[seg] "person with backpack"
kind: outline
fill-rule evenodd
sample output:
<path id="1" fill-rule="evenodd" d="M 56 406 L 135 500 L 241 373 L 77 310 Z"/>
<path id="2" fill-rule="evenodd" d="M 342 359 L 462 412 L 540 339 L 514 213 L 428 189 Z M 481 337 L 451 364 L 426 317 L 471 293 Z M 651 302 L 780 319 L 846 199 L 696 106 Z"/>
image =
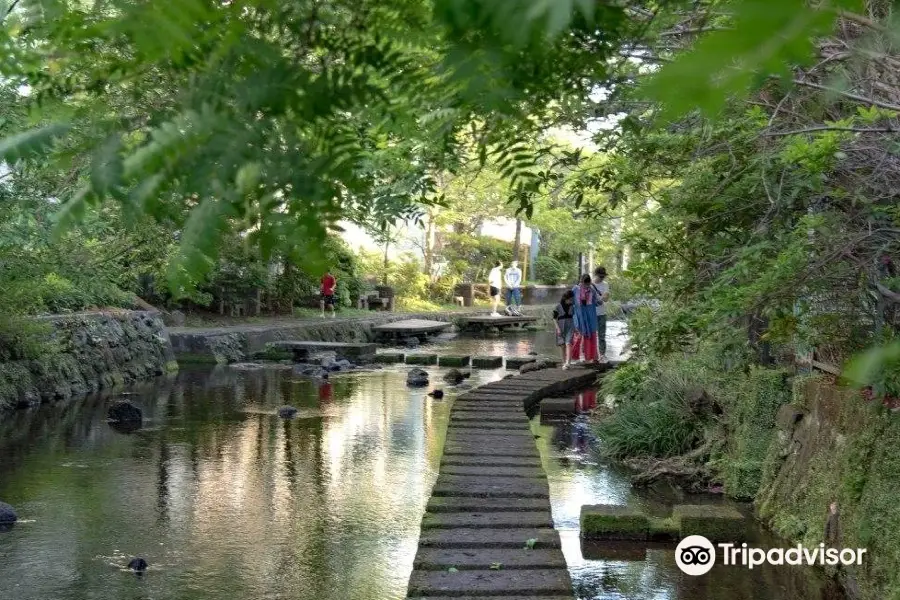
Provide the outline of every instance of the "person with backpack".
<path id="1" fill-rule="evenodd" d="M 567 290 L 563 295 L 559 303 L 553 310 L 553 317 L 556 329 L 556 338 L 557 346 L 561 348 L 563 362 L 562 369 L 568 369 L 570 365 L 571 346 L 574 334 L 574 294 L 571 290 Z"/>

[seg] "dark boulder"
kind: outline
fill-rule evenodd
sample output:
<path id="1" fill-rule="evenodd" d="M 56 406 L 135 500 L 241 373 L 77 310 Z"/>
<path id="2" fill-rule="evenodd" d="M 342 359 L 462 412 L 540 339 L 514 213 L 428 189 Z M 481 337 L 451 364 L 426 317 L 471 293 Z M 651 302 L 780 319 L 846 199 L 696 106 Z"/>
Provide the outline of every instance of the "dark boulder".
<path id="1" fill-rule="evenodd" d="M 443 390 L 439 389 L 435 389 L 427 394 L 427 395 L 436 399 L 441 399 L 445 396 Z"/>
<path id="2" fill-rule="evenodd" d="M 422 369 L 416 368 L 410 370 L 407 376 L 407 385 L 414 387 L 423 387 L 429 385 L 429 377 L 427 372 Z"/>
<path id="3" fill-rule="evenodd" d="M 290 419 L 296 416 L 298 412 L 297 408 L 290 406 L 283 406 L 278 409 L 278 416 L 285 419 Z"/>
<path id="4" fill-rule="evenodd" d="M 137 574 L 141 574 L 147 570 L 148 564 L 145 559 L 140 557 L 136 557 L 131 560 L 128 565 L 128 568 L 132 570 Z"/>
<path id="5" fill-rule="evenodd" d="M 443 377 L 444 381 L 454 385 L 458 384 L 465 380 L 466 376 L 459 370 L 454 368 L 449 370 Z"/>
<path id="6" fill-rule="evenodd" d="M 528 353 L 529 356 L 537 356 L 538 354 L 538 353 L 533 351 Z"/>
<path id="7" fill-rule="evenodd" d="M 403 340 L 403 344 L 407 346 L 407 347 L 414 348 L 419 346 L 420 342 L 418 338 L 412 337 L 410 337 Z"/>
<path id="8" fill-rule="evenodd" d="M 137 407 L 129 402 L 123 401 L 119 401 L 108 409 L 108 419 L 114 423 L 140 424 L 142 421 L 142 411 Z"/>
<path id="9" fill-rule="evenodd" d="M 12 528 L 17 521 L 18 517 L 15 511 L 11 505 L 1 502 L 0 503 L 0 531 L 7 531 Z"/>

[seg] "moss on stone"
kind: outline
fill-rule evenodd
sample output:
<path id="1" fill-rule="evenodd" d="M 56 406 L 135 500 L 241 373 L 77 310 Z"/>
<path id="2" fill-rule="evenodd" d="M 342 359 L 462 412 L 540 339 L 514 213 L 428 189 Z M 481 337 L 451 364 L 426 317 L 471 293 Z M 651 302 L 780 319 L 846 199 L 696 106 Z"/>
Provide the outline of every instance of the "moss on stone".
<path id="1" fill-rule="evenodd" d="M 417 365 L 435 365 L 437 362 L 437 354 L 408 354 L 406 357 L 406 364 Z"/>
<path id="2" fill-rule="evenodd" d="M 176 360 L 171 360 L 166 362 L 164 370 L 168 373 L 177 372 L 179 369 L 179 364 Z"/>
<path id="3" fill-rule="evenodd" d="M 580 520 L 581 526 L 581 536 L 586 539 L 647 540 L 650 529 L 650 524 L 647 516 L 635 508 L 616 505 L 587 505 L 582 507 Z"/>
<path id="4" fill-rule="evenodd" d="M 499 368 L 503 366 L 503 357 L 499 356 L 476 356 L 472 358 L 471 363 L 472 367 L 476 368 L 489 369 Z"/>
<path id="5" fill-rule="evenodd" d="M 674 507 L 672 517 L 678 524 L 680 537 L 686 537 L 692 535 L 701 535 L 714 542 L 742 542 L 746 537 L 746 524 L 745 517 L 733 507 L 722 505 L 680 505 Z"/>
<path id="6" fill-rule="evenodd" d="M 406 355 L 402 353 L 379 353 L 372 357 L 374 362 L 380 364 L 391 364 L 402 363 L 406 360 Z"/>
<path id="7" fill-rule="evenodd" d="M 649 517 L 649 526 L 648 535 L 651 540 L 666 540 L 678 538 L 680 531 L 680 524 L 678 519 L 671 516 L 666 518 L 654 517 Z"/>
<path id="8" fill-rule="evenodd" d="M 466 356 L 440 356 L 438 364 L 441 366 L 450 367 L 462 367 L 469 366 L 472 357 Z"/>

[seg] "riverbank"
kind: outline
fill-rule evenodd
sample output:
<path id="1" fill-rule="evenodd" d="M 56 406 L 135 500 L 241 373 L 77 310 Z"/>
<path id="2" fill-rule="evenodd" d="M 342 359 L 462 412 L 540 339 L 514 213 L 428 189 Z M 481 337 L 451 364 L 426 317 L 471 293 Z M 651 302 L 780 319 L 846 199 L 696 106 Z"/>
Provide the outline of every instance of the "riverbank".
<path id="1" fill-rule="evenodd" d="M 46 353 L 34 359 L 9 361 L 0 364 L 0 410 L 31 406 L 45 402 L 66 400 L 103 389 L 113 388 L 178 369 L 167 331 L 158 313 L 142 311 L 105 311 L 44 317 L 34 320 L 46 329 Z"/>
<path id="2" fill-rule="evenodd" d="M 268 343 L 292 339 L 297 340 L 332 342 L 371 342 L 376 337 L 373 328 L 379 325 L 409 319 L 425 319 L 453 323 L 467 317 L 486 315 L 486 309 L 462 309 L 437 313 L 409 313 L 379 312 L 362 316 L 295 319 L 282 319 L 261 323 L 253 323 L 220 327 L 170 327 L 168 332 L 176 359 L 182 362 L 221 364 L 246 360 L 254 353 L 264 350 Z M 551 306 L 523 306 L 522 311 L 525 315 L 539 317 L 538 327 L 548 326 L 542 317 L 549 318 Z"/>

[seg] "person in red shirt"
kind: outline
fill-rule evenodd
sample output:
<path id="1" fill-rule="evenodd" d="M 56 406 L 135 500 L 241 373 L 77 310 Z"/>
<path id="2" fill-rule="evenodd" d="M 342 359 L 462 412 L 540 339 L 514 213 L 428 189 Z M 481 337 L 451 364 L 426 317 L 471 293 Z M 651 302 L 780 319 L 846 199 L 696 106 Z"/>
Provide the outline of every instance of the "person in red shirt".
<path id="1" fill-rule="evenodd" d="M 336 314 L 336 300 L 335 302 L 336 278 L 329 271 L 324 274 L 321 280 L 321 296 L 320 305 L 323 319 L 325 316 L 325 308 L 326 306 L 330 307 L 332 319 Z"/>

